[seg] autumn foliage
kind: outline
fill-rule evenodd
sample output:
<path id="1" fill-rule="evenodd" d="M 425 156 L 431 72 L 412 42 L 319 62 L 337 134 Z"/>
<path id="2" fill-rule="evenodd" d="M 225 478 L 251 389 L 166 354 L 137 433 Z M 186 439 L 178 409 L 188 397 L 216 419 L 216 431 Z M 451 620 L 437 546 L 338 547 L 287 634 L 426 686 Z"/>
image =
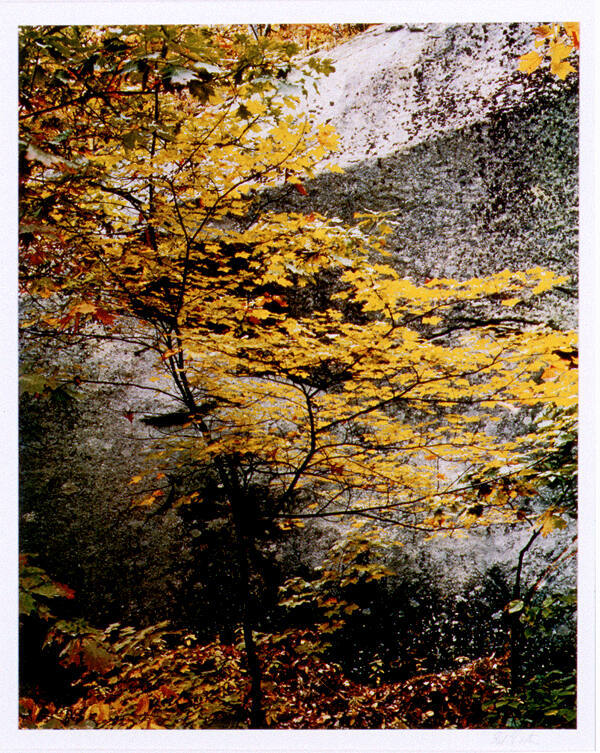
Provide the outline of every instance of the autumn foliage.
<path id="1" fill-rule="evenodd" d="M 577 70 L 572 64 L 580 45 L 579 38 L 579 24 L 574 22 L 559 24 L 546 24 L 538 26 L 534 30 L 536 39 L 534 45 L 535 49 L 521 56 L 519 60 L 519 70 L 530 74 L 545 63 L 549 62 L 550 73 L 563 81 L 569 74 Z"/>
<path id="2" fill-rule="evenodd" d="M 403 683 L 386 683 L 376 686 L 360 684 L 347 678 L 336 665 L 318 657 L 319 638 L 315 633 L 305 630 L 259 639 L 261 663 L 265 672 L 264 682 L 266 718 L 268 725 L 283 729 L 354 728 L 470 728 L 482 726 L 485 716 L 483 706 L 498 697 L 508 677 L 505 658 L 492 658 L 463 663 L 456 670 L 436 675 L 421 675 Z M 157 630 L 152 646 L 136 657 L 130 656 L 115 670 L 103 675 L 92 672 L 84 674 L 81 681 L 86 694 L 70 707 L 58 710 L 53 706 L 39 706 L 31 699 L 21 699 L 25 727 L 154 729 L 177 728 L 244 728 L 249 726 L 248 683 L 242 644 L 228 646 L 219 640 L 199 646 L 193 636 L 175 636 L 182 642 L 172 649 L 160 644 Z"/>

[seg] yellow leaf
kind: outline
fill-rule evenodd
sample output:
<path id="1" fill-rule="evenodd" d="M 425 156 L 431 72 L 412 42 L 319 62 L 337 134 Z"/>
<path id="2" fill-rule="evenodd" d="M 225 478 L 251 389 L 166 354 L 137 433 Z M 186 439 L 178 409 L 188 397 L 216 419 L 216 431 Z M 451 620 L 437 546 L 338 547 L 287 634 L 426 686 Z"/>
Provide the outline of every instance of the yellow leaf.
<path id="1" fill-rule="evenodd" d="M 96 306 L 92 304 L 84 302 L 75 306 L 71 312 L 84 314 L 89 313 L 94 313 L 96 310 Z"/>
<path id="2" fill-rule="evenodd" d="M 519 64 L 518 69 L 526 73 L 531 73 L 537 69 L 541 64 L 543 59 L 537 52 L 532 51 L 524 55 L 519 58 Z"/>
<path id="3" fill-rule="evenodd" d="M 258 114 L 262 114 L 266 109 L 265 105 L 261 102 L 254 100 L 249 100 L 244 103 L 246 108 L 250 113 L 254 115 Z"/>
<path id="4" fill-rule="evenodd" d="M 135 484 L 139 483 L 142 479 L 142 477 L 141 475 L 137 475 L 133 477 L 132 477 L 129 483 L 130 484 Z"/>
<path id="5" fill-rule="evenodd" d="M 148 507 L 154 504 L 156 500 L 156 493 L 154 493 L 141 500 L 134 501 L 133 505 L 140 507 Z"/>
<path id="6" fill-rule="evenodd" d="M 551 64 L 555 65 L 559 63 L 571 54 L 572 50 L 572 47 L 560 42 L 555 43 L 551 43 L 550 50 Z"/>
<path id="7" fill-rule="evenodd" d="M 541 516 L 539 520 L 542 524 L 541 531 L 542 536 L 545 537 L 557 529 L 561 529 L 565 528 L 567 524 L 566 521 L 552 510 L 549 510 Z"/>
<path id="8" fill-rule="evenodd" d="M 515 306 L 519 301 L 520 299 L 516 298 L 512 298 L 510 299 L 505 299 L 501 301 L 502 305 L 509 307 Z"/>
<path id="9" fill-rule="evenodd" d="M 95 703 L 88 707 L 85 712 L 84 717 L 87 721 L 91 715 L 95 716 L 98 722 L 104 721 L 108 721 L 110 718 L 110 708 L 108 704 L 102 703 Z"/>
<path id="10" fill-rule="evenodd" d="M 432 316 L 428 317 L 424 317 L 422 320 L 423 323 L 428 324 L 434 325 L 440 323 L 442 320 L 442 318 L 438 316 Z"/>
<path id="11" fill-rule="evenodd" d="M 555 75 L 563 81 L 569 73 L 577 71 L 568 61 L 563 61 L 557 64 L 551 63 L 551 72 Z"/>

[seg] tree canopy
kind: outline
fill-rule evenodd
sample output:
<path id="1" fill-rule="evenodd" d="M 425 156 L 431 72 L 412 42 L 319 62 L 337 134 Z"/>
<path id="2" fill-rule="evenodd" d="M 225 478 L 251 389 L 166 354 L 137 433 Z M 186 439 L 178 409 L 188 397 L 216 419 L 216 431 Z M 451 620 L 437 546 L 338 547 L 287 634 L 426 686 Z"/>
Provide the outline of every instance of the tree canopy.
<path id="1" fill-rule="evenodd" d="M 42 302 L 35 316 L 24 324 L 76 335 L 88 324 L 98 324 L 109 333 L 121 333 L 138 321 L 153 327 L 142 334 L 165 368 L 188 412 L 192 456 L 199 462 L 235 454 L 251 475 L 265 473 L 285 499 L 304 486 L 322 515 L 334 499 L 354 510 L 426 512 L 460 488 L 465 474 L 443 473 L 436 464 L 479 467 L 492 461 L 509 478 L 517 447 L 530 447 L 532 436 L 503 443 L 487 431 L 484 418 L 508 404 L 574 406 L 576 375 L 566 354 L 573 345 L 573 333 L 482 322 L 481 328 L 444 322 L 467 304 L 495 299 L 508 308 L 563 281 L 547 270 L 506 271 L 489 278 L 468 281 L 432 280 L 421 286 L 402 278 L 385 255 L 384 238 L 366 215 L 352 229 L 324 216 L 273 213 L 261 205 L 261 189 L 278 183 L 306 192 L 303 182 L 338 143 L 330 126 L 314 126 L 296 113 L 295 87 L 286 80 L 292 46 L 202 30 L 146 27 L 139 29 L 62 29 L 25 32 L 23 76 L 32 83 L 24 105 L 22 197 L 22 288 Z M 414 409 L 407 422 L 402 422 L 402 409 Z M 336 276 L 335 284 L 326 285 L 328 272 Z M 505 503 L 493 506 L 510 516 Z"/>

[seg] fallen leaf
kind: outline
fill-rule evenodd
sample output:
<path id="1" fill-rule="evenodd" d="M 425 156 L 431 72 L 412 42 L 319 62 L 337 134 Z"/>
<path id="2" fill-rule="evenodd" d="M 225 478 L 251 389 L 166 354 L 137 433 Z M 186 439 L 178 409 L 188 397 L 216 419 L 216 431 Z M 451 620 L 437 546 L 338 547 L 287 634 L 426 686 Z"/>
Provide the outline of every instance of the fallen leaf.
<path id="1" fill-rule="evenodd" d="M 135 713 L 138 714 L 143 714 L 148 712 L 150 704 L 150 700 L 148 695 L 143 695 L 138 702 L 136 706 Z"/>

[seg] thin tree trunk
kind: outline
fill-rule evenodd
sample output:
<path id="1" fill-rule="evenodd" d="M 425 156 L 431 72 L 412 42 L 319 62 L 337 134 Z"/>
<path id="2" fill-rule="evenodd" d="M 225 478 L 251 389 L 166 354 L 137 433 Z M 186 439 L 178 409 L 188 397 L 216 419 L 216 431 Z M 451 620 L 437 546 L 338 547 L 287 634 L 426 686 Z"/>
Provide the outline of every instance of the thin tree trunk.
<path id="1" fill-rule="evenodd" d="M 523 631 L 520 619 L 521 612 L 519 611 L 510 615 L 510 659 L 511 691 L 516 692 L 521 686 L 522 653 Z M 512 599 L 517 600 L 521 599 L 521 579 L 524 556 L 541 532 L 541 529 L 537 529 L 532 535 L 525 546 L 520 550 L 513 588 Z"/>
<path id="2" fill-rule="evenodd" d="M 253 633 L 253 616 L 250 574 L 250 565 L 248 548 L 249 542 L 248 532 L 244 530 L 244 518 L 242 508 L 243 498 L 230 499 L 234 524 L 236 544 L 238 552 L 240 593 L 242 604 L 242 624 L 244 641 L 250 681 L 250 699 L 251 703 L 250 718 L 250 728 L 263 728 L 267 727 L 263 706 L 262 687 L 262 672 Z"/>
<path id="3" fill-rule="evenodd" d="M 263 706 L 262 686 L 262 672 L 253 633 L 253 601 L 251 591 L 251 571 L 249 549 L 254 542 L 253 533 L 247 530 L 247 510 L 244 510 L 244 493 L 240 486 L 235 467 L 222 459 L 217 459 L 215 465 L 228 496 L 234 525 L 234 537 L 237 550 L 239 573 L 238 580 L 242 612 L 242 628 L 250 682 L 250 727 L 259 729 L 267 727 Z M 189 410 L 194 414 L 198 407 L 186 381 L 175 379 L 176 383 Z M 208 430 L 200 423 L 200 430 L 204 433 Z M 172 369 L 174 377 L 176 369 Z M 181 373 L 186 376 L 182 368 Z"/>

